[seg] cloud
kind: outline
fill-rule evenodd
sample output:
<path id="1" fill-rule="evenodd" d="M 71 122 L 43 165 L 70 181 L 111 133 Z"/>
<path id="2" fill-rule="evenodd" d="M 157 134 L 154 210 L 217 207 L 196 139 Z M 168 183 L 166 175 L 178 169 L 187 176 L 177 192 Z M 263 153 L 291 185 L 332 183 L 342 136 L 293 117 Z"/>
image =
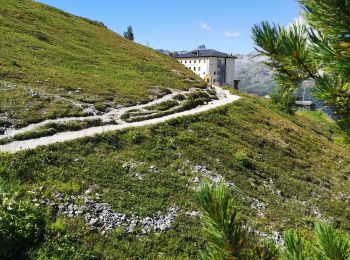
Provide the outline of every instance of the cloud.
<path id="1" fill-rule="evenodd" d="M 212 27 L 205 22 L 204 22 L 200 24 L 201 28 L 208 31 L 212 31 Z"/>
<path id="2" fill-rule="evenodd" d="M 225 31 L 224 34 L 226 38 L 235 38 L 240 36 L 242 34 L 239 32 Z"/>

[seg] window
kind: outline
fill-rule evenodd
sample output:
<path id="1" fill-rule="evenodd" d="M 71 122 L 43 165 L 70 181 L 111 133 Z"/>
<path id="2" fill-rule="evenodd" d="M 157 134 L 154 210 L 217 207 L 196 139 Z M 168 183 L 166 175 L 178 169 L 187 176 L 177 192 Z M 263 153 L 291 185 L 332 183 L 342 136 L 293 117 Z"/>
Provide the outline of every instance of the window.
<path id="1" fill-rule="evenodd" d="M 191 63 L 191 60 L 188 62 Z"/>
<path id="2" fill-rule="evenodd" d="M 202 68 L 198 67 L 198 71 L 200 71 L 200 69 Z"/>
<path id="3" fill-rule="evenodd" d="M 187 63 L 187 61 L 184 62 Z"/>
<path id="4" fill-rule="evenodd" d="M 194 60 L 194 63 L 196 63 L 196 60 Z"/>
<path id="5" fill-rule="evenodd" d="M 214 84 L 216 81 L 214 78 L 213 80 Z"/>
<path id="6" fill-rule="evenodd" d="M 216 71 L 215 70 L 213 74 L 216 75 Z"/>
<path id="7" fill-rule="evenodd" d="M 201 63 L 201 60 L 199 60 L 199 63 Z"/>
<path id="8" fill-rule="evenodd" d="M 193 70 L 196 71 L 196 67 L 193 67 Z"/>
<path id="9" fill-rule="evenodd" d="M 203 75 L 205 75 L 205 72 L 203 72 Z"/>

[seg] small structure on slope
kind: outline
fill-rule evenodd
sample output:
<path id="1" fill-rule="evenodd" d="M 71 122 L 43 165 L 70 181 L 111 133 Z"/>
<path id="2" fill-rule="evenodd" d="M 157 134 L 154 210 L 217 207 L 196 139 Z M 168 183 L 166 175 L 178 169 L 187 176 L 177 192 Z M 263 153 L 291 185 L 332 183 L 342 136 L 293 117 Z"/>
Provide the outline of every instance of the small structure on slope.
<path id="1" fill-rule="evenodd" d="M 296 105 L 298 110 L 305 111 L 314 111 L 316 107 L 314 103 L 315 102 L 309 101 L 296 101 L 295 103 Z"/>

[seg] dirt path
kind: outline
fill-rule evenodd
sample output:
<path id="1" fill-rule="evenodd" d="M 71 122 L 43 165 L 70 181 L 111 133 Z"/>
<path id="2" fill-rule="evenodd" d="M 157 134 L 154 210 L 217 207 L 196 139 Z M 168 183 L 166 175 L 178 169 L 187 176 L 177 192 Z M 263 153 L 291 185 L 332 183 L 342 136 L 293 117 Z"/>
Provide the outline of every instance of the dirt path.
<path id="1" fill-rule="evenodd" d="M 33 149 L 39 146 L 48 145 L 60 142 L 63 142 L 104 133 L 110 131 L 120 130 L 122 129 L 134 127 L 139 127 L 161 123 L 173 118 L 179 117 L 180 116 L 191 115 L 210 110 L 215 108 L 238 100 L 241 97 L 230 94 L 228 90 L 224 90 L 218 87 L 215 87 L 219 100 L 214 100 L 208 104 L 197 107 L 193 109 L 157 118 L 131 123 L 123 122 L 117 125 L 110 125 L 94 127 L 89 128 L 77 131 L 73 131 L 58 133 L 54 135 L 40 138 L 21 141 L 14 141 L 4 145 L 0 145 L 0 152 L 6 152 L 13 153 L 27 149 Z M 101 119 L 109 118 L 109 116 L 113 116 L 120 115 L 128 110 L 138 108 L 165 101 L 173 97 L 177 92 L 144 105 L 118 109 L 101 116 L 95 116 L 80 118 L 71 118 L 51 120 L 47 120 L 38 124 L 31 125 L 25 128 L 10 132 L 10 136 L 28 131 L 50 122 L 61 122 L 79 120 L 84 120 L 105 117 Z"/>

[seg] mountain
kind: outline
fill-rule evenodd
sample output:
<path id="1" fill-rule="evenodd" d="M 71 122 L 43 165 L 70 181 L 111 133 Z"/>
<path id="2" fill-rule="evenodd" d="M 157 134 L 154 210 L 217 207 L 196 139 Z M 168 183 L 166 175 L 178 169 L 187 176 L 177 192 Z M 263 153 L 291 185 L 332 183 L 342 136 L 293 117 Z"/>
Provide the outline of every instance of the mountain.
<path id="1" fill-rule="evenodd" d="M 275 85 L 273 72 L 268 66 L 263 63 L 266 58 L 257 55 L 257 53 L 250 53 L 248 54 L 237 54 L 236 66 L 236 70 L 235 74 L 236 78 L 240 80 L 239 86 L 240 90 L 249 93 L 258 95 L 263 96 L 270 94 L 272 90 Z"/>
<path id="2" fill-rule="evenodd" d="M 252 94 L 256 94 L 260 96 L 270 95 L 272 93 L 275 86 L 274 74 L 271 68 L 264 64 L 265 58 L 257 55 L 257 53 L 251 53 L 247 54 L 237 54 L 238 59 L 236 61 L 236 72 L 235 74 L 236 78 L 240 80 L 239 89 L 244 92 Z M 312 95 L 313 82 L 311 80 L 304 83 L 304 87 L 296 91 L 296 94 L 299 98 L 299 100 L 311 100 L 316 104 L 316 108 L 320 108 L 324 106 L 324 103 Z"/>

